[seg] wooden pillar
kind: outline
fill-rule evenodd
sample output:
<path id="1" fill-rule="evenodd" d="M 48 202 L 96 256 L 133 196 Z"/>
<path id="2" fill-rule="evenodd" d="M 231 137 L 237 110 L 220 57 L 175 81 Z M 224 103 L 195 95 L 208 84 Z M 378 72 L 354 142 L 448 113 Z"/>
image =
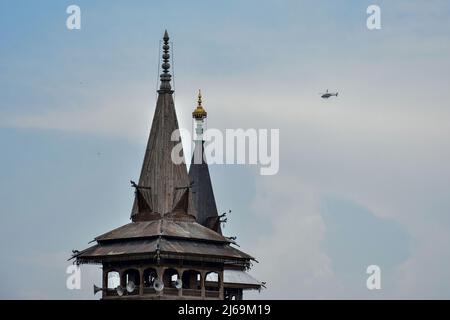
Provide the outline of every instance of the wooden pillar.
<path id="1" fill-rule="evenodd" d="M 178 273 L 178 279 L 182 280 L 182 277 L 184 270 L 185 269 L 179 268 L 176 269 Z M 182 294 L 183 288 L 181 287 L 178 291 L 178 297 L 182 297 L 183 293 Z"/>
<path id="2" fill-rule="evenodd" d="M 158 277 L 156 278 L 159 280 L 163 282 L 163 280 L 164 268 L 162 267 L 157 267 L 156 269 Z M 164 288 L 162 291 L 158 292 L 157 293 L 158 296 L 162 296 L 164 291 Z"/>
<path id="3" fill-rule="evenodd" d="M 105 270 L 103 267 L 102 284 L 102 300 L 107 295 L 108 279 L 108 274 L 109 270 Z"/>
<path id="4" fill-rule="evenodd" d="M 107 287 L 107 279 L 108 271 L 103 270 L 102 277 L 102 289 L 104 289 L 104 291 Z"/>
<path id="5" fill-rule="evenodd" d="M 124 270 L 122 269 L 120 269 L 118 270 L 119 274 L 120 282 L 120 286 L 124 288 L 125 287 L 125 283 L 123 277 Z"/>
<path id="6" fill-rule="evenodd" d="M 205 287 L 205 280 L 206 276 L 205 278 L 206 273 L 205 271 L 201 271 L 200 275 L 201 279 L 200 277 L 201 285 L 201 295 L 202 299 L 205 299 L 206 298 Z"/>
<path id="7" fill-rule="evenodd" d="M 219 279 L 219 298 L 220 300 L 224 300 L 224 272 L 223 270 L 218 273 Z"/>
<path id="8" fill-rule="evenodd" d="M 137 269 L 139 270 L 140 283 L 139 290 L 139 295 L 142 296 L 144 295 L 144 269 L 142 268 Z"/>

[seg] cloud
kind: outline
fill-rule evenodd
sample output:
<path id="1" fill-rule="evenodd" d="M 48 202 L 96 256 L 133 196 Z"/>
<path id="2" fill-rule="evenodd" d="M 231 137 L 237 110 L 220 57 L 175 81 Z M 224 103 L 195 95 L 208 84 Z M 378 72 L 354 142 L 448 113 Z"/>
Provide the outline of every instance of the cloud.
<path id="1" fill-rule="evenodd" d="M 76 105 L 67 107 L 63 105 L 49 110 L 44 110 L 38 114 L 25 114 L 7 117 L 3 121 L 2 125 L 8 127 L 26 128 L 52 130 L 86 134 L 91 134 L 116 138 L 121 138 L 133 141 L 141 141 L 145 139 L 151 123 L 151 113 L 155 106 L 150 107 L 142 102 L 149 98 L 144 91 L 140 91 L 140 96 L 134 92 L 127 92 L 126 96 L 122 95 L 104 95 L 105 98 L 98 99 L 93 97 L 89 104 L 77 105 L 77 102 L 71 103 Z"/>
<path id="2" fill-rule="evenodd" d="M 273 177 L 269 179 L 262 179 L 258 184 L 257 195 L 253 202 L 253 215 L 258 222 L 270 225 L 271 230 L 260 234 L 248 250 L 255 254 L 260 263 L 255 266 L 252 273 L 262 281 L 267 281 L 268 290 L 263 290 L 260 295 L 250 293 L 251 298 L 285 299 L 323 298 L 332 296 L 336 292 L 330 292 L 328 288 L 338 286 L 331 267 L 331 261 L 325 251 L 324 245 L 326 229 L 319 210 L 318 194 L 314 191 L 303 187 L 294 177 L 289 178 Z"/>
<path id="3" fill-rule="evenodd" d="M 71 252 L 42 252 L 38 254 L 25 254 L 19 257 L 13 257 L 6 263 L 1 266 L 4 281 L 0 290 L 0 297 L 4 299 L 42 299 L 46 300 L 55 299 L 95 299 L 92 287 L 94 283 L 101 286 L 101 273 L 98 266 L 82 266 L 81 273 L 81 290 L 69 290 L 66 286 L 66 281 L 69 275 L 66 272 L 68 266 L 73 264 L 67 260 Z"/>
<path id="4" fill-rule="evenodd" d="M 399 268 L 396 277 L 397 286 L 396 293 L 398 297 L 411 299 L 448 299 L 450 296 L 450 276 L 447 274 L 450 267 L 450 238 L 448 225 L 443 226 L 432 222 L 425 225 L 420 232 L 422 235 L 418 237 L 414 251 L 410 258 L 403 263 Z"/>

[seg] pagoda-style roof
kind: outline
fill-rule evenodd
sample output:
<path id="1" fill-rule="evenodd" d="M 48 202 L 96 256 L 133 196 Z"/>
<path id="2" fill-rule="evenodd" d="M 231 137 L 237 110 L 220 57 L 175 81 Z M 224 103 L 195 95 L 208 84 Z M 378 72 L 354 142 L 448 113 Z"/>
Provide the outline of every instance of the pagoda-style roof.
<path id="1" fill-rule="evenodd" d="M 197 260 L 203 256 L 202 260 L 217 260 L 226 261 L 243 260 L 247 261 L 254 258 L 230 245 L 234 242 L 218 233 L 203 226 L 193 220 L 183 220 L 162 218 L 157 220 L 130 223 L 94 238 L 97 244 L 74 255 L 78 262 L 85 263 L 98 263 L 102 261 L 153 257 L 158 251 L 161 257 L 179 258 Z"/>
<path id="2" fill-rule="evenodd" d="M 224 243 L 231 243 L 231 240 L 205 227 L 194 221 L 163 219 L 159 219 L 157 220 L 138 222 L 134 222 L 130 223 L 108 232 L 95 238 L 96 241 L 101 242 L 112 240 L 136 239 L 143 238 L 148 238 L 161 236 L 173 238 L 199 240 Z"/>
<path id="3" fill-rule="evenodd" d="M 157 254 L 160 258 L 173 259 L 189 259 L 191 262 L 196 260 L 201 261 L 225 262 L 239 263 L 243 265 L 247 264 L 249 260 L 253 258 L 247 254 L 225 243 L 211 243 L 200 241 L 185 240 L 157 237 L 158 238 L 138 239 L 139 240 L 130 239 L 119 241 L 110 241 L 98 244 L 84 250 L 73 256 L 81 263 L 99 263 L 111 261 L 153 259 Z"/>

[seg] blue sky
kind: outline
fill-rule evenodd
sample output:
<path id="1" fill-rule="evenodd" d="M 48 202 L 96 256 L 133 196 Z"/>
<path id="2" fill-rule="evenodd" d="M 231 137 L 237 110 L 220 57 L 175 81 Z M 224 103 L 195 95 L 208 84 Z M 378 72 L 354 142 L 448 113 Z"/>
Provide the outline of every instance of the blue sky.
<path id="1" fill-rule="evenodd" d="M 269 288 L 251 298 L 450 298 L 450 227 L 449 106 L 445 96 L 450 86 L 450 5 L 445 1 L 308 1 L 194 1 L 0 1 L 0 253 L 3 258 L 0 268 L 5 282 L 0 291 L 0 298 L 92 298 L 91 284 L 100 280 L 98 267 L 83 267 L 83 287 L 79 292 L 65 289 L 67 260 L 72 248 L 84 248 L 93 237 L 128 222 L 133 194 L 128 181 L 138 177 L 155 105 L 159 40 L 167 27 L 174 45 L 175 101 L 181 127 L 189 128 L 198 88 L 202 88 L 210 128 L 280 128 L 280 171 L 276 176 L 260 177 L 257 166 L 212 166 L 211 170 L 219 211 L 233 210 L 224 233 L 238 236 L 239 245 L 260 260 L 253 271 Z M 365 287 L 365 268 L 368 263 L 381 266 L 383 290 L 369 292 Z M 370 31 L 366 28 L 366 6 L 376 2 L 382 9 L 382 30 Z M 78 4 L 82 11 L 82 30 L 70 31 L 65 28 L 66 9 L 69 4 Z M 340 91 L 340 98 L 324 102 L 317 94 L 327 88 Z"/>

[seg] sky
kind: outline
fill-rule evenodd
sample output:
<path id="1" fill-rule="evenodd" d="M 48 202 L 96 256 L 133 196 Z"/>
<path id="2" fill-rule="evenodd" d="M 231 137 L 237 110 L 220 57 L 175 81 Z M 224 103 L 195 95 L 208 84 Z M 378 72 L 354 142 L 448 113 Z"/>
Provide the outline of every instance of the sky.
<path id="1" fill-rule="evenodd" d="M 267 289 L 244 295 L 254 299 L 395 299 L 450 299 L 450 107 L 446 96 L 450 83 L 450 3 L 444 0 L 422 1 L 329 0 L 321 1 L 126 1 L 62 1 L 0 0 L 0 271 L 3 281 L 0 291 L 1 299 L 93 299 L 92 284 L 101 285 L 101 271 L 98 266 L 82 266 L 82 290 L 67 290 L 66 282 L 71 250 L 85 248 L 94 237 L 129 222 L 133 193 L 128 180 L 138 178 L 156 101 L 159 43 L 165 29 L 170 33 L 174 54 L 175 103 L 180 127 L 190 129 L 197 91 L 201 87 L 210 128 L 280 129 L 280 169 L 277 175 L 263 176 L 255 165 L 212 165 L 210 169 L 219 212 L 232 210 L 223 233 L 236 237 L 241 249 L 258 258 L 250 273 L 267 284 Z M 366 267 L 375 264 L 381 268 L 381 290 L 366 289 Z M 81 7 L 81 30 L 66 29 L 67 7 L 73 3 Z M 367 7 L 373 3 L 381 7 L 381 30 L 366 29 Z M 324 100 L 317 94 L 327 89 L 340 91 L 338 98 Z"/>

